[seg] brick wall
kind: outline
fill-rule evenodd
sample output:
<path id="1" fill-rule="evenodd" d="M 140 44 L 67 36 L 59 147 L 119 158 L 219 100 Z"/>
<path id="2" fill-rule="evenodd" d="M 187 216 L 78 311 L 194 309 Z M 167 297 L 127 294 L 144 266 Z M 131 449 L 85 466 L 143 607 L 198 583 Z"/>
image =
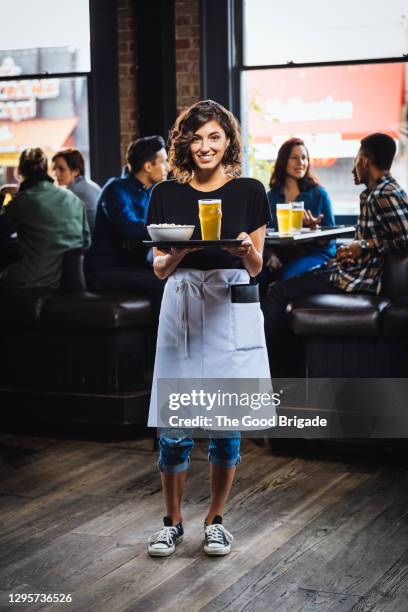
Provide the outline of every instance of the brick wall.
<path id="1" fill-rule="evenodd" d="M 200 50 L 199 27 L 199 0 L 176 0 L 175 5 L 176 41 L 176 76 L 177 98 L 177 109 L 179 111 L 200 99 Z"/>
<path id="2" fill-rule="evenodd" d="M 175 0 L 176 46 L 176 82 L 177 98 L 176 102 L 178 111 L 186 107 L 200 99 L 200 51 L 199 28 L 199 0 Z M 134 57 L 135 43 L 135 27 L 132 8 L 133 0 L 118 0 L 118 49 L 120 124 L 121 152 L 122 161 L 124 164 L 128 143 L 139 136 L 138 121 L 137 87 Z"/>
<path id="3" fill-rule="evenodd" d="M 122 162 L 125 163 L 127 147 L 130 141 L 138 138 L 138 117 L 136 73 L 135 69 L 134 52 L 135 48 L 134 33 L 134 20 L 133 15 L 132 0 L 118 0 L 117 4 L 118 16 L 118 52 L 119 86 L 120 124 L 121 156 Z"/>

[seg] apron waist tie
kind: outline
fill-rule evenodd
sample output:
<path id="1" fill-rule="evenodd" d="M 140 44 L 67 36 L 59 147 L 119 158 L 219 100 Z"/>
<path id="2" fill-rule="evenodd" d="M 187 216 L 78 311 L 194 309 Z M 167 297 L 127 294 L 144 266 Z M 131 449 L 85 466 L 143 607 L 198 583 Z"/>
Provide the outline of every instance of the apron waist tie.
<path id="1" fill-rule="evenodd" d="M 190 280 L 182 279 L 177 285 L 176 292 L 181 294 L 181 329 L 184 341 L 184 351 L 185 359 L 189 358 L 189 343 L 188 298 L 188 294 L 190 290 L 192 296 L 202 300 L 203 298 L 203 290 L 202 286 Z"/>

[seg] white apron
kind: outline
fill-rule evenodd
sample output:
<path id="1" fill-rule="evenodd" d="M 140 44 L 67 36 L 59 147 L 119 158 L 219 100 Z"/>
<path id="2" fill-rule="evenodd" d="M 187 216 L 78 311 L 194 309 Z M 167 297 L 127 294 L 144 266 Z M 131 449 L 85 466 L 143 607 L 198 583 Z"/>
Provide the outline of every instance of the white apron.
<path id="1" fill-rule="evenodd" d="M 157 427 L 157 379 L 202 379 L 239 378 L 270 379 L 270 372 L 264 332 L 263 315 L 259 303 L 231 303 L 230 284 L 246 284 L 250 281 L 248 271 L 241 269 L 218 269 L 206 271 L 179 268 L 167 279 L 161 306 L 153 380 L 148 423 L 148 427 Z"/>

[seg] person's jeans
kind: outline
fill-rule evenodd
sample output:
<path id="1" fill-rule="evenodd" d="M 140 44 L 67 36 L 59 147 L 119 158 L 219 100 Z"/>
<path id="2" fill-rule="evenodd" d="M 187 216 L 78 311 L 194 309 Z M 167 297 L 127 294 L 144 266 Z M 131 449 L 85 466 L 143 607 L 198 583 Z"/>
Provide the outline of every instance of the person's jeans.
<path id="1" fill-rule="evenodd" d="M 190 454 L 194 444 L 190 430 L 186 430 L 178 431 L 170 429 L 166 429 L 161 431 L 159 443 L 160 453 L 158 465 L 161 472 L 169 474 L 176 474 L 188 469 L 190 461 Z M 222 434 L 225 437 L 219 437 L 221 432 L 209 432 L 210 439 L 209 443 L 208 456 L 209 462 L 222 467 L 231 468 L 236 466 L 240 461 L 240 431 L 226 432 Z"/>
<path id="2" fill-rule="evenodd" d="M 283 265 L 281 269 L 270 270 L 264 265 L 260 275 L 256 278 L 259 285 L 260 293 L 262 300 L 266 297 L 269 285 L 273 282 L 285 280 L 314 271 L 322 266 L 326 265 L 336 253 L 329 248 L 326 250 L 314 250 L 301 255 L 296 253 L 296 246 L 287 248 L 288 252 L 278 253 Z"/>
<path id="3" fill-rule="evenodd" d="M 330 257 L 327 252 L 316 252 L 316 253 L 305 255 L 291 261 L 284 265 L 281 271 L 281 276 L 284 281 L 295 276 L 302 275 L 319 267 L 326 263 Z"/>
<path id="4" fill-rule="evenodd" d="M 270 368 L 272 378 L 304 377 L 304 350 L 302 338 L 295 336 L 289 327 L 285 314 L 286 306 L 295 299 L 318 294 L 344 294 L 345 292 L 333 285 L 330 281 L 330 271 L 323 269 L 318 269 L 299 276 L 293 277 L 287 280 L 272 283 L 269 287 L 266 299 L 261 303 L 265 319 L 265 332 L 267 344 Z"/>

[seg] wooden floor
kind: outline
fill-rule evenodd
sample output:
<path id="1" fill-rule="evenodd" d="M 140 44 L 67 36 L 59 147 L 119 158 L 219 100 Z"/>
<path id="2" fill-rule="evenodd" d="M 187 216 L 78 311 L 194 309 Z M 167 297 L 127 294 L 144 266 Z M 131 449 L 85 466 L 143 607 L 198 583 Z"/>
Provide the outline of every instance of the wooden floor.
<path id="1" fill-rule="evenodd" d="M 148 534 L 160 527 L 163 513 L 159 480 L 150 439 L 114 438 L 107 441 L 7 434 L 0 436 L 1 463 L 0 530 L 0 610 L 7 610 L 9 593 L 71 593 L 73 600 L 69 605 L 39 604 L 12 606 L 18 610 L 139 611 L 288 611 L 408 611 L 408 478 L 405 466 L 380 459 L 347 458 L 342 460 L 309 454 L 298 456 L 271 454 L 247 440 L 243 445 L 243 456 L 224 523 L 234 534 L 233 552 L 225 558 L 207 558 L 202 551 L 202 522 L 209 500 L 205 441 L 201 441 L 194 450 L 190 477 L 186 492 L 184 518 L 186 538 L 170 559 L 152 559 L 145 553 Z"/>

